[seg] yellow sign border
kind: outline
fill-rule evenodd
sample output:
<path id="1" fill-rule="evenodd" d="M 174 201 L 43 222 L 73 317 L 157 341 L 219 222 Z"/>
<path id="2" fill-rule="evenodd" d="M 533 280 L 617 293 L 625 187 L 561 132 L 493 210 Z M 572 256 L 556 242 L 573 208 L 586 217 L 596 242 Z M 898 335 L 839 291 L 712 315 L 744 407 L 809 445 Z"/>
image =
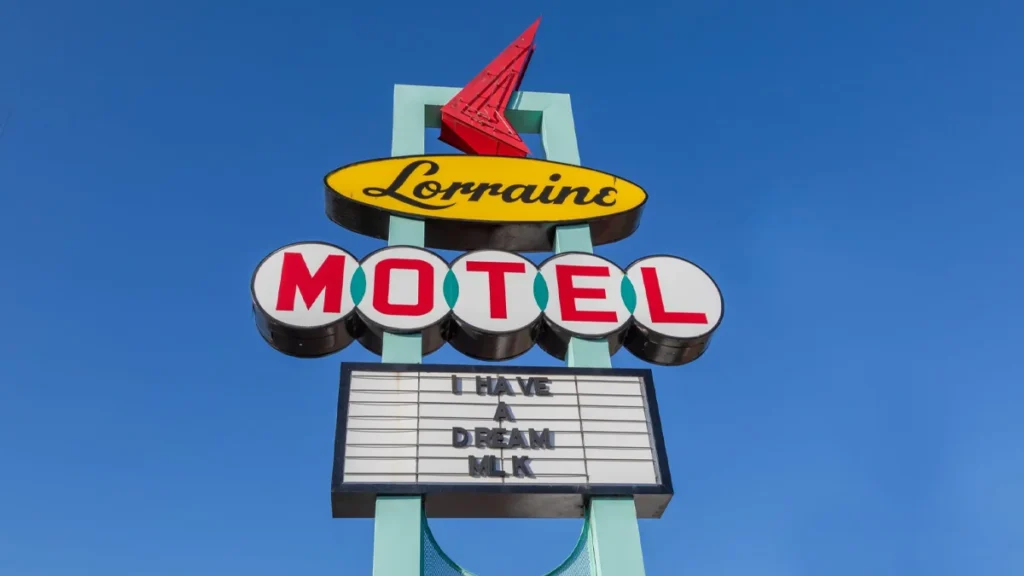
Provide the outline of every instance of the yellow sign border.
<path id="1" fill-rule="evenodd" d="M 326 212 L 329 219 L 349 230 L 372 237 L 386 239 L 391 216 L 399 216 L 425 222 L 425 246 L 430 248 L 458 250 L 491 249 L 525 252 L 544 252 L 553 250 L 554 226 L 590 224 L 593 245 L 607 244 L 626 238 L 637 229 L 641 215 L 649 197 L 646 190 L 631 180 L 603 171 L 583 166 L 537 158 L 522 158 L 502 156 L 447 154 L 417 154 L 364 160 L 345 165 L 329 172 L 324 178 Z M 627 183 L 643 196 L 637 204 L 622 211 L 596 217 L 546 220 L 486 220 L 426 215 L 383 207 L 358 200 L 334 189 L 329 182 L 332 176 L 356 166 L 372 163 L 418 159 L 447 158 L 452 157 L 471 159 L 499 159 L 503 162 L 525 161 L 535 165 L 562 166 Z"/>

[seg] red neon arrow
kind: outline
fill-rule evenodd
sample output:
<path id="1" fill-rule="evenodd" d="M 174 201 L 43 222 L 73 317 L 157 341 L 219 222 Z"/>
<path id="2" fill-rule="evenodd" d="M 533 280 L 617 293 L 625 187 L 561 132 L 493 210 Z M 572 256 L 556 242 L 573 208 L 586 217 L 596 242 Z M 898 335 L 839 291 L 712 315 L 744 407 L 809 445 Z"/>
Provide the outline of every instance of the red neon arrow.
<path id="1" fill-rule="evenodd" d="M 440 140 L 467 154 L 526 157 L 530 151 L 506 118 L 505 111 L 511 96 L 519 87 L 534 50 L 534 38 L 540 22 L 539 18 L 441 109 L 441 129 Z"/>

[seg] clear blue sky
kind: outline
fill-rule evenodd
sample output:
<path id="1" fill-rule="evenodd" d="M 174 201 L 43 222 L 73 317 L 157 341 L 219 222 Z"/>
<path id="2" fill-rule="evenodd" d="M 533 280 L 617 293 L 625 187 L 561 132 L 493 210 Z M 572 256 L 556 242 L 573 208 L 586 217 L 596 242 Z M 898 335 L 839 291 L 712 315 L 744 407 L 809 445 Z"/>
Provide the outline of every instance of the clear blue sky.
<path id="1" fill-rule="evenodd" d="M 0 119 L 14 109 L 0 140 L 0 235 L 5 255 L 0 284 L 0 575 L 309 575 L 370 574 L 372 521 L 330 519 L 329 488 L 339 361 L 374 359 L 357 346 L 324 360 L 302 361 L 281 356 L 265 346 L 253 326 L 247 284 L 261 257 L 289 241 L 325 239 L 362 256 L 382 243 L 341 230 L 324 216 L 321 177 L 341 164 L 389 154 L 392 84 L 462 85 L 540 13 L 544 16 L 524 90 L 571 92 L 583 163 L 643 183 L 652 196 L 638 234 L 598 252 L 622 264 L 656 251 L 678 254 L 705 267 L 724 290 L 727 314 L 708 354 L 692 365 L 655 372 L 677 494 L 663 519 L 640 524 L 648 575 L 998 576 L 1024 574 L 1024 371 L 1021 360 L 1024 145 L 1023 5 L 1018 2 L 670 2 L 646 3 L 172 2 L 0 0 Z M 456 560 L 484 576 L 544 573 L 569 553 L 581 524 L 577 521 L 437 521 L 435 534 Z M 471 535 L 484 529 L 509 544 L 484 550 Z M 448 347 L 428 362 L 466 361 Z M 556 363 L 537 350 L 522 362 Z M 616 366 L 641 365 L 623 352 Z"/>

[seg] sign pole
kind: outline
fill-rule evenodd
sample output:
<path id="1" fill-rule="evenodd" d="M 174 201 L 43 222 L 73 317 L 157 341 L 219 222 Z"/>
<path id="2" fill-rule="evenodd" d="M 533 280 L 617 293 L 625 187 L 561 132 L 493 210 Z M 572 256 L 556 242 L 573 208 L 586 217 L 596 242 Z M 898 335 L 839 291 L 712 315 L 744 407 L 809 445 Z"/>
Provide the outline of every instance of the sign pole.
<path id="1" fill-rule="evenodd" d="M 645 572 L 635 505 L 632 497 L 593 497 L 589 503 L 590 532 L 589 536 L 591 571 L 595 576 L 643 576 Z M 545 113 L 541 125 L 541 135 L 546 159 L 579 166 L 580 160 L 570 101 L 566 96 L 564 105 Z M 611 357 L 606 340 L 586 340 L 574 337 L 570 342 L 566 362 L 569 367 L 611 368 Z M 590 225 L 556 227 L 555 248 L 556 253 L 571 251 L 593 253 Z"/>
<path id="2" fill-rule="evenodd" d="M 376 502 L 374 533 L 373 576 L 420 576 L 422 572 L 422 523 L 423 507 L 422 496 L 379 496 Z M 425 133 L 424 113 L 422 105 L 410 92 L 396 87 L 394 96 L 392 144 L 391 156 L 423 154 Z M 422 334 L 395 334 L 385 331 L 382 347 L 382 363 L 422 364 Z M 391 215 L 388 233 L 388 245 L 424 246 L 424 221 Z"/>
<path id="3" fill-rule="evenodd" d="M 644 576 L 644 568 L 635 506 L 632 498 L 609 498 L 595 497 L 589 502 L 590 526 L 589 542 L 592 573 L 598 576 Z M 373 576 L 416 576 L 422 574 L 421 558 L 423 546 L 421 528 L 423 509 L 421 496 L 382 496 L 377 498 L 375 518 Z M 431 102 L 446 97 L 444 88 L 397 85 L 394 94 L 392 143 L 391 156 L 423 154 L 427 115 L 431 112 Z M 544 154 L 547 159 L 568 164 L 581 165 L 570 100 L 568 95 L 546 95 L 541 107 L 539 121 Z M 566 359 L 569 367 L 611 368 L 611 359 L 606 341 L 572 338 Z M 404 335 L 385 333 L 381 361 L 391 363 L 422 363 L 421 334 Z M 424 221 L 391 215 L 388 236 L 388 246 L 404 245 L 422 247 L 424 243 Z M 589 225 L 556 227 L 555 253 L 571 251 L 594 253 Z M 523 108 L 525 94 L 521 93 L 510 102 L 510 109 Z"/>

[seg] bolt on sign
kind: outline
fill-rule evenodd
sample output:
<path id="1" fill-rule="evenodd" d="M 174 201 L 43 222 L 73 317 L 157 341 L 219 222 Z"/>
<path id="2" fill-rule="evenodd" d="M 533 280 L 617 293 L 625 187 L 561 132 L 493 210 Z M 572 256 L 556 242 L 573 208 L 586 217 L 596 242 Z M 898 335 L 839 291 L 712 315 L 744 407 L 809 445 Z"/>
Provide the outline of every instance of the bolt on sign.
<path id="1" fill-rule="evenodd" d="M 371 364 L 342 363 L 332 491 L 333 517 L 373 517 L 376 496 L 392 494 L 428 494 L 427 515 L 435 517 L 582 517 L 585 499 L 591 496 L 634 496 L 639 518 L 660 518 L 672 495 L 672 486 L 651 371 L 573 368 Z"/>
<path id="2" fill-rule="evenodd" d="M 340 247 L 314 242 L 289 245 L 274 252 L 258 266 L 251 287 L 257 323 L 264 338 L 276 349 L 292 356 L 315 357 L 337 352 L 355 340 L 374 353 L 381 354 L 384 333 L 422 333 L 422 354 L 433 353 L 447 342 L 468 357 L 494 361 L 511 359 L 524 353 L 536 344 L 556 358 L 564 359 L 570 338 L 607 339 L 610 354 L 624 347 L 636 356 L 654 364 L 679 365 L 701 356 L 723 315 L 723 299 L 714 281 L 696 265 L 675 256 L 644 257 L 624 268 L 594 254 L 569 252 L 552 256 L 538 266 L 516 253 L 494 250 L 473 251 L 460 256 L 450 265 L 429 250 L 404 246 L 382 248 L 359 260 Z"/>

